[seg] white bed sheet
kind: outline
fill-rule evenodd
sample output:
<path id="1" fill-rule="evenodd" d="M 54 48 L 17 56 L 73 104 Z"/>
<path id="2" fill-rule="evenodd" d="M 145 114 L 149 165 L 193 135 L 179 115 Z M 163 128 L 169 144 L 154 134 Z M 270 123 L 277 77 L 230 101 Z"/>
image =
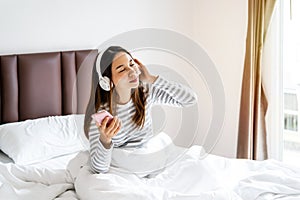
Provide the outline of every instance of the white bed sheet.
<path id="1" fill-rule="evenodd" d="M 69 165 L 70 160 L 74 159 L 78 152 L 76 152 L 71 154 L 70 154 L 54 158 L 38 163 L 27 165 L 28 166 L 39 168 L 45 168 L 58 170 L 56 169 L 67 169 L 68 163 Z M 13 160 L 4 153 L 1 150 L 0 152 L 0 163 L 14 163 Z"/>
<path id="2" fill-rule="evenodd" d="M 60 200 L 66 199 L 71 200 L 77 200 L 79 199 L 74 189 L 73 180 L 68 169 L 70 163 L 76 156 L 79 152 L 74 153 L 62 156 L 38 163 L 24 166 L 14 164 L 11 158 L 10 158 L 4 153 L 0 151 L 0 199 L 15 199 L 30 200 L 34 199 L 45 200 L 55 199 Z"/>
<path id="3" fill-rule="evenodd" d="M 38 168 L 45 168 L 57 170 L 66 170 L 70 161 L 75 158 L 75 156 L 79 153 L 77 152 L 75 153 L 74 153 L 58 157 L 39 163 L 28 165 L 30 166 Z"/>
<path id="4" fill-rule="evenodd" d="M 13 160 L 6 155 L 5 153 L 0 150 L 0 163 L 13 163 Z"/>
<path id="5" fill-rule="evenodd" d="M 256 161 L 237 159 L 230 159 L 219 156 L 211 155 L 206 155 L 201 146 L 193 146 L 184 150 L 182 156 L 173 163 L 147 177 L 141 177 L 139 173 L 128 173 L 128 170 L 142 169 L 143 165 L 149 170 L 149 163 L 146 159 L 138 163 L 140 168 L 136 168 L 138 159 L 134 162 L 129 162 L 125 170 L 120 168 L 126 164 L 125 155 L 131 160 L 127 150 L 121 151 L 113 155 L 114 162 L 120 161 L 121 165 L 111 167 L 109 172 L 105 174 L 95 174 L 90 170 L 89 163 L 89 151 L 84 151 L 53 159 L 46 162 L 28 166 L 19 166 L 12 163 L 0 163 L 0 199 L 17 199 L 28 200 L 37 199 L 41 200 L 64 199 L 74 200 L 81 199 L 95 199 L 115 200 L 119 199 L 130 200 L 161 200 L 236 199 L 240 200 L 245 199 L 249 200 L 254 199 L 282 199 L 287 200 L 300 199 L 300 168 L 290 166 L 274 160 Z M 160 139 L 155 141 L 151 139 L 150 146 L 139 150 L 132 157 L 137 159 L 136 154 L 143 154 L 143 150 L 151 152 L 162 144 L 170 144 L 164 135 L 159 134 L 155 139 Z M 172 146 L 176 149 L 167 149 L 168 152 L 181 152 L 183 149 Z M 167 161 L 161 158 L 159 159 L 154 159 L 150 156 L 153 162 L 157 161 L 162 162 Z M 0 155 L 1 160 L 7 161 L 4 155 Z"/>

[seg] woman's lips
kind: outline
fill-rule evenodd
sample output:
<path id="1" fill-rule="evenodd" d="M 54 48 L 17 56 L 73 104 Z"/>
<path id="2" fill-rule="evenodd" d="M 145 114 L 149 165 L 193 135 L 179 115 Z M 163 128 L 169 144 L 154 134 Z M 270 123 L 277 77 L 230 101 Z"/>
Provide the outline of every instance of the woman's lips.
<path id="1" fill-rule="evenodd" d="M 138 78 L 136 78 L 130 81 L 128 82 L 132 83 L 136 83 L 138 80 Z"/>

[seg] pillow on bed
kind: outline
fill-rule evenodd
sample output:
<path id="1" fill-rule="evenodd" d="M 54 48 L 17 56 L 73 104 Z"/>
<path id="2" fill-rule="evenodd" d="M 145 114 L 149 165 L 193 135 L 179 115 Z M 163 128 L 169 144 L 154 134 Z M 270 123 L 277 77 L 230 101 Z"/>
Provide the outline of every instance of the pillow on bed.
<path id="1" fill-rule="evenodd" d="M 10 157 L 16 164 L 25 165 L 41 162 L 52 158 L 64 155 L 87 149 L 88 147 L 88 140 L 85 138 L 83 130 L 83 123 L 84 115 L 69 115 L 65 116 L 54 116 L 12 123 L 0 125 L 0 149 Z"/>

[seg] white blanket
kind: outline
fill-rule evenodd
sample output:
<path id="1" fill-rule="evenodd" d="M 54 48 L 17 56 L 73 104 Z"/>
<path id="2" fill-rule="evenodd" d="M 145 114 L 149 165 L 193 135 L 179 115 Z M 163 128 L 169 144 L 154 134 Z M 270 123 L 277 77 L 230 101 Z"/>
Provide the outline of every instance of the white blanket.
<path id="1" fill-rule="evenodd" d="M 124 199 L 133 200 L 146 199 L 165 200 L 170 199 L 174 200 L 211 199 L 274 199 L 278 198 L 283 199 L 300 199 L 300 169 L 295 167 L 290 167 L 274 160 L 260 161 L 254 161 L 238 159 L 230 159 L 218 156 L 205 154 L 203 148 L 199 146 L 193 146 L 188 149 L 182 149 L 170 144 L 168 139 L 164 135 L 155 138 L 151 141 L 151 145 L 145 148 L 130 152 L 126 150 L 122 153 L 120 148 L 114 155 L 112 159 L 114 165 L 107 174 L 93 174 L 88 165 L 81 168 L 76 176 L 75 187 L 78 196 L 82 199 L 103 199 L 107 200 Z M 88 152 L 81 154 L 81 157 L 88 157 Z M 160 161 L 167 166 L 161 169 Z M 160 151 L 153 153 L 153 146 Z M 162 148 L 161 144 L 166 144 L 166 148 Z M 169 159 L 168 154 L 170 154 L 172 159 Z M 151 160 L 147 159 L 148 154 Z M 141 178 L 148 173 L 149 175 Z"/>
<path id="2" fill-rule="evenodd" d="M 69 174 L 66 170 L 59 170 L 39 169 L 34 167 L 28 166 L 19 166 L 11 163 L 5 164 L 0 163 L 0 199 L 19 200 L 19 199 L 26 200 L 34 200 L 32 199 L 47 200 L 54 199 L 68 190 L 73 188 L 73 180 Z"/>
<path id="3" fill-rule="evenodd" d="M 254 161 L 238 159 L 232 159 L 206 154 L 200 146 L 193 146 L 187 149 L 179 148 L 170 144 L 164 135 L 157 140 L 153 140 L 144 148 L 137 151 L 119 150 L 113 155 L 114 165 L 107 174 L 95 174 L 91 172 L 89 165 L 89 152 L 80 152 L 75 158 L 70 161 L 66 170 L 58 170 L 43 169 L 30 166 L 19 166 L 12 164 L 0 164 L 0 199 L 44 200 L 57 199 L 97 199 L 114 200 L 118 199 L 137 200 L 167 200 L 222 199 L 300 199 L 300 169 L 273 160 L 261 161 Z M 140 155 L 149 155 L 152 161 Z M 159 149 L 159 154 L 153 154 L 155 149 Z M 162 148 L 161 144 L 167 144 L 167 148 Z M 136 159 L 131 163 L 130 158 Z"/>

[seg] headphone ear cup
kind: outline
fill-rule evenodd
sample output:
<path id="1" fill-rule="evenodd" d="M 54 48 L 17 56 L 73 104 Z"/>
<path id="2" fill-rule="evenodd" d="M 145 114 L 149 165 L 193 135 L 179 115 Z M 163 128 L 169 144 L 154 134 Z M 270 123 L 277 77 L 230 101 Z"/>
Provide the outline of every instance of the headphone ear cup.
<path id="1" fill-rule="evenodd" d="M 106 91 L 110 91 L 110 79 L 108 77 L 104 76 L 105 77 L 100 77 L 99 82 L 101 88 Z"/>

